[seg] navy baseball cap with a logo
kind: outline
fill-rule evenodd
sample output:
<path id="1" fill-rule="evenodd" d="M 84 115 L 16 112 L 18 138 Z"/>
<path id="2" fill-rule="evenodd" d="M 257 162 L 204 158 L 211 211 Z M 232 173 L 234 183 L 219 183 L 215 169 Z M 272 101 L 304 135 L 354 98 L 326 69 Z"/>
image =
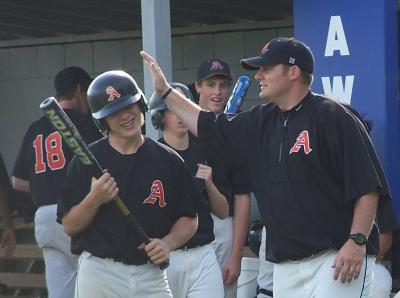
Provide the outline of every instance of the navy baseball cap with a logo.
<path id="1" fill-rule="evenodd" d="M 231 72 L 229 67 L 227 63 L 219 59 L 214 58 L 216 59 L 211 59 L 203 62 L 199 67 L 197 73 L 197 81 L 202 81 L 214 76 L 220 75 L 225 77 L 229 79 L 230 80 L 232 80 Z"/>
<path id="2" fill-rule="evenodd" d="M 263 66 L 280 64 L 291 65 L 289 66 L 296 65 L 305 72 L 312 74 L 314 69 L 314 60 L 313 55 L 309 47 L 304 43 L 293 38 L 279 37 L 273 39 L 263 47 L 259 56 L 241 60 L 241 65 L 245 68 L 251 70 L 256 70 Z"/>

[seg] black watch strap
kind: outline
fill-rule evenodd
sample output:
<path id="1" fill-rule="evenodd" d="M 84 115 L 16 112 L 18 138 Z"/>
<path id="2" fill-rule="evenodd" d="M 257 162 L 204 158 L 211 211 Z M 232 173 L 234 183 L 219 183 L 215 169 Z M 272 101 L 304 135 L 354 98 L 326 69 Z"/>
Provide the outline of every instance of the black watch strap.
<path id="1" fill-rule="evenodd" d="M 366 235 L 365 235 L 362 233 L 356 233 L 354 234 L 350 234 L 349 238 L 353 240 L 356 244 L 361 245 L 366 245 L 368 241 Z"/>

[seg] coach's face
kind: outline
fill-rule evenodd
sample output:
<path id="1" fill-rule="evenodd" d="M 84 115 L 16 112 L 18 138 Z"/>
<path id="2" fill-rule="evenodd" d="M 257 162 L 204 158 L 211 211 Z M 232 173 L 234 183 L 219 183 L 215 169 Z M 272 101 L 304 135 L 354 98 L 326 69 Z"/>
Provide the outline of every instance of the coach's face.
<path id="1" fill-rule="evenodd" d="M 110 129 L 110 136 L 116 136 L 122 138 L 130 138 L 142 135 L 141 134 L 141 128 L 144 122 L 144 117 L 142 113 L 138 104 L 134 103 L 118 111 L 113 113 L 106 117 L 107 123 Z"/>
<path id="2" fill-rule="evenodd" d="M 256 72 L 255 78 L 260 84 L 260 92 L 259 94 L 260 98 L 266 99 L 276 103 L 278 103 L 286 97 L 291 86 L 291 82 L 288 76 L 288 74 L 290 67 L 282 64 L 273 65 L 263 66 Z"/>
<path id="3" fill-rule="evenodd" d="M 221 113 L 226 105 L 230 92 L 231 84 L 231 80 L 230 80 L 223 76 L 214 76 L 205 80 L 196 83 L 196 89 L 199 94 L 199 104 L 201 108 L 217 113 Z"/>

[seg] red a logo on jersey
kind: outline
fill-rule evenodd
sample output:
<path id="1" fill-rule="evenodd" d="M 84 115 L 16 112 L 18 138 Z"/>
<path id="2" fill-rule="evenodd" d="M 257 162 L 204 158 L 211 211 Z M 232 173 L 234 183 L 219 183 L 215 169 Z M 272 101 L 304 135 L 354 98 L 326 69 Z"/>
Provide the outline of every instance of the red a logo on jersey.
<path id="1" fill-rule="evenodd" d="M 159 203 L 159 206 L 162 208 L 166 206 L 165 198 L 164 193 L 163 185 L 161 181 L 159 180 L 154 180 L 151 187 L 151 193 L 143 202 L 143 204 L 150 204 L 154 205 L 157 201 L 158 199 Z"/>
<path id="2" fill-rule="evenodd" d="M 309 154 L 312 150 L 310 147 L 309 136 L 309 134 L 307 130 L 305 130 L 301 132 L 297 138 L 295 143 L 291 149 L 290 150 L 289 154 L 298 152 L 302 147 L 303 149 L 305 154 Z"/>

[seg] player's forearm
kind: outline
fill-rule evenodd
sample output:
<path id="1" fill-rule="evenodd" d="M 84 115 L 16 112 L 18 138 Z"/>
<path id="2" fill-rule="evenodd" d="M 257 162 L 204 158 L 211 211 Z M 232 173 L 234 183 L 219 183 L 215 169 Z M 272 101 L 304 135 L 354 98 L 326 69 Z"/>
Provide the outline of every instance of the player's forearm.
<path id="1" fill-rule="evenodd" d="M 186 243 L 192 238 L 196 231 L 198 226 L 198 221 L 197 217 L 193 218 L 185 217 L 180 217 L 174 224 L 171 229 L 168 235 L 166 235 L 163 239 L 168 245 L 171 251 L 172 251 L 182 246 Z"/>
<path id="2" fill-rule="evenodd" d="M 27 193 L 30 192 L 30 188 L 29 181 L 19 178 L 12 176 L 12 185 L 15 190 Z"/>
<path id="3" fill-rule="evenodd" d="M 232 255 L 236 258 L 241 258 L 243 253 L 243 248 L 247 238 L 249 221 L 250 215 L 250 194 L 236 194 L 234 199 L 235 211 L 233 222 L 233 234 Z"/>
<path id="4" fill-rule="evenodd" d="M 389 232 L 381 233 L 379 237 L 379 251 L 377 257 L 377 259 L 383 259 L 386 255 L 390 249 L 392 245 L 393 239 L 393 232 L 391 231 Z"/>
<path id="5" fill-rule="evenodd" d="M 182 94 L 178 91 L 174 89 L 167 97 L 165 101 L 168 106 L 168 108 L 176 114 L 188 128 L 193 135 L 197 136 L 197 125 L 199 114 L 201 110 L 199 107 L 188 99 Z"/>
<path id="6" fill-rule="evenodd" d="M 351 234 L 358 233 L 362 233 L 368 237 L 370 233 L 376 214 L 379 198 L 378 194 L 374 191 L 363 196 L 356 201 L 354 211 L 353 221 L 351 229 Z"/>
<path id="7" fill-rule="evenodd" d="M 207 193 L 209 198 L 210 209 L 212 213 L 216 215 L 218 218 L 222 219 L 226 218 L 229 214 L 229 205 L 225 196 L 221 193 L 219 191 L 215 185 L 214 183 L 210 183 L 210 184 L 206 186 Z"/>
<path id="8" fill-rule="evenodd" d="M 73 236 L 83 231 L 90 225 L 98 211 L 101 206 L 93 200 L 92 201 L 90 192 L 81 203 L 71 208 L 68 213 L 65 214 L 62 220 L 62 225 L 63 223 L 65 233 L 72 237 Z"/>

